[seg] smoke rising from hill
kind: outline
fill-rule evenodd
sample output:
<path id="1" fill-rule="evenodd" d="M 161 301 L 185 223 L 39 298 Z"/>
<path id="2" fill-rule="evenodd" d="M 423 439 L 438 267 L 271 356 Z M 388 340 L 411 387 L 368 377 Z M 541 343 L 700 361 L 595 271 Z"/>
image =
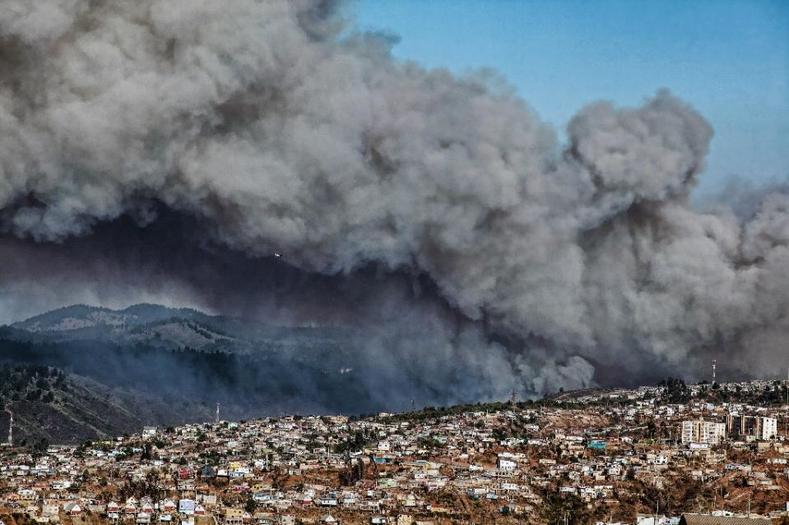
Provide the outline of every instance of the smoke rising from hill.
<path id="1" fill-rule="evenodd" d="M 482 75 L 463 78 L 391 59 L 389 40 L 376 34 L 341 38 L 343 26 L 331 1 L 283 1 L 143 0 L 136 2 L 72 0 L 7 0 L 0 14 L 0 217 L 3 259 L 18 261 L 0 273 L 3 288 L 41 278 L 53 295 L 92 281 L 97 294 L 152 293 L 157 289 L 224 312 L 292 312 L 295 317 L 363 318 L 382 330 L 383 352 L 439 364 L 457 361 L 490 371 L 474 381 L 500 383 L 489 396 L 515 385 L 531 392 L 697 369 L 711 355 L 725 354 L 732 374 L 771 374 L 786 362 L 782 341 L 789 335 L 789 199 L 782 192 L 769 193 L 745 220 L 724 209 L 704 214 L 689 207 L 688 196 L 703 166 L 712 131 L 702 116 L 664 90 L 638 108 L 616 108 L 605 102 L 584 107 L 570 122 L 565 146 L 508 87 Z M 288 299 L 269 272 L 276 252 L 299 284 Z M 154 231 L 136 245 L 126 245 L 121 234 L 129 217 L 141 232 Z M 170 216 L 189 218 L 190 228 L 165 229 Z M 436 339 L 405 337 L 415 325 Z M 422 278 L 431 283 L 427 293 L 411 287 Z M 443 343 L 453 350 L 439 360 Z M 135 259 L 135 246 L 150 256 Z"/>

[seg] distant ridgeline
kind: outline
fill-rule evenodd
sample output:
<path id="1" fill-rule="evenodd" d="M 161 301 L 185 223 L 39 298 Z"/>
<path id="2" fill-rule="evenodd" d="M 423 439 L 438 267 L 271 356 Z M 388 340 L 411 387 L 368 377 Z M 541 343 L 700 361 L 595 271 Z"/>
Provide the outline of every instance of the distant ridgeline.
<path id="1" fill-rule="evenodd" d="M 56 310 L 10 326 L 0 327 L 0 366 L 5 377 L 15 377 L 13 381 L 3 381 L 0 400 L 12 404 L 16 412 L 33 409 L 62 414 L 76 421 L 91 413 L 118 413 L 116 420 L 105 426 L 93 425 L 93 431 L 73 432 L 73 437 L 54 427 L 65 426 L 50 412 L 41 433 L 66 439 L 88 438 L 108 432 L 133 430 L 146 423 L 169 424 L 214 418 L 215 403 L 220 402 L 223 416 L 234 419 L 288 413 L 364 413 L 380 409 L 365 379 L 365 367 L 371 369 L 351 330 L 332 328 L 274 327 L 206 314 L 188 309 L 172 309 L 154 305 L 138 305 L 118 311 L 86 306 L 75 306 Z"/>

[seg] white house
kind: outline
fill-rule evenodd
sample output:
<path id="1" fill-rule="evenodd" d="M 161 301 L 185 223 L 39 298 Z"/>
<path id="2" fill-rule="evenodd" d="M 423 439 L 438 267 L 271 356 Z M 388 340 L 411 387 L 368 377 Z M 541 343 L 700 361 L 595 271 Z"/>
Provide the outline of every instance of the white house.
<path id="1" fill-rule="evenodd" d="M 517 463 L 512 459 L 507 458 L 500 456 L 497 459 L 497 469 L 501 471 L 511 472 L 517 469 Z"/>

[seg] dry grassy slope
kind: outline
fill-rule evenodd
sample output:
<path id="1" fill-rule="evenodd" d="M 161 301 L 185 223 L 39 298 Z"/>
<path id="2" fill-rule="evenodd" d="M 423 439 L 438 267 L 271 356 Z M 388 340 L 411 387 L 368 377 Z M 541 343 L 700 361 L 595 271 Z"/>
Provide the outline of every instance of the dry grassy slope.
<path id="1" fill-rule="evenodd" d="M 37 438 L 44 438 L 50 443 L 75 443 L 90 439 L 109 437 L 121 433 L 138 431 L 144 422 L 123 407 L 94 396 L 88 391 L 81 389 L 67 394 L 59 393 L 54 402 L 46 403 L 39 401 L 18 401 L 11 404 L 15 417 L 16 439 L 20 442 Z"/>
<path id="2" fill-rule="evenodd" d="M 53 387 L 54 400 L 50 401 L 20 399 L 7 403 L 14 414 L 14 442 L 18 444 L 31 443 L 42 438 L 51 443 L 75 443 L 90 439 L 107 437 L 118 433 L 138 431 L 144 422 L 133 412 L 108 393 L 98 388 L 94 389 L 75 381 L 68 380 L 60 387 Z M 3 414 L 0 428 L 7 428 L 7 415 Z"/>
<path id="3" fill-rule="evenodd" d="M 204 407 L 194 407 L 190 410 L 168 405 L 155 399 L 112 390 L 101 384 L 80 376 L 66 375 L 56 382 L 48 378 L 48 385 L 42 391 L 52 395 L 42 396 L 30 396 L 31 391 L 39 390 L 38 377 L 10 385 L 4 385 L 1 405 L 10 407 L 14 414 L 14 443 L 31 445 L 43 439 L 52 444 L 70 444 L 140 431 L 144 424 L 157 424 L 190 418 L 206 418 L 208 409 Z M 0 411 L 0 440 L 6 440 L 8 424 L 8 414 Z M 181 417 L 172 416 L 180 412 Z"/>

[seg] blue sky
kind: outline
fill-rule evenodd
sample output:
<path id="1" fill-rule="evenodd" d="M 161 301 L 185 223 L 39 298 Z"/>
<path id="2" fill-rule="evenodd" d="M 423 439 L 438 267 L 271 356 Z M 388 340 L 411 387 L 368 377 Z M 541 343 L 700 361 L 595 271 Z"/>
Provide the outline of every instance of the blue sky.
<path id="1" fill-rule="evenodd" d="M 479 67 L 492 67 L 502 73 L 543 119 L 561 128 L 578 109 L 592 100 L 605 99 L 628 105 L 637 104 L 661 87 L 667 87 L 702 112 L 716 131 L 707 168 L 698 191 L 702 193 L 714 192 L 732 176 L 759 181 L 789 178 L 789 0 L 595 0 L 356 0 L 349 6 L 359 29 L 389 31 L 402 37 L 394 52 L 400 58 L 415 60 L 429 67 L 445 67 L 460 73 Z"/>

